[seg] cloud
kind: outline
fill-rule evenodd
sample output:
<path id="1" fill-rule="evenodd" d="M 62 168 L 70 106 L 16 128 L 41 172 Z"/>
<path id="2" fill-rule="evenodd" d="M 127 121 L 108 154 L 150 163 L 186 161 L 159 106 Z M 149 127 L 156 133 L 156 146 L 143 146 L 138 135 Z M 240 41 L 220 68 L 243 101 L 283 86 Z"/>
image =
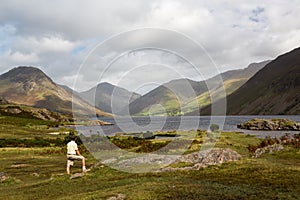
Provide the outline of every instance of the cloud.
<path id="1" fill-rule="evenodd" d="M 3 72 L 16 65 L 32 65 L 40 67 L 56 81 L 70 86 L 77 76 L 82 84 L 81 90 L 87 89 L 97 82 L 100 71 L 104 70 L 110 60 L 121 53 L 135 47 L 156 45 L 179 54 L 188 54 L 188 58 L 199 65 L 207 65 L 204 72 L 209 76 L 217 73 L 206 58 L 204 53 L 193 48 L 178 36 L 167 35 L 162 32 L 142 32 L 138 34 L 128 35 L 122 39 L 118 38 L 118 33 L 148 27 L 152 27 L 177 31 L 180 35 L 190 38 L 203 47 L 221 71 L 245 67 L 250 63 L 274 58 L 279 55 L 299 46 L 300 42 L 300 12 L 300 5 L 298 0 L 243 1 L 237 0 L 230 1 L 220 0 L 203 1 L 193 0 L 182 1 L 176 0 L 155 0 L 151 1 L 143 0 L 135 0 L 124 2 L 120 0 L 94 1 L 90 0 L 82 1 L 64 0 L 38 1 L 2 0 L 0 8 L 0 71 Z M 167 82 L 175 77 L 162 67 L 167 65 L 187 77 L 197 80 L 204 78 L 194 73 L 186 62 L 177 56 L 169 56 L 169 52 L 164 54 L 155 52 L 139 51 L 138 55 L 124 57 L 122 61 L 126 65 L 119 62 L 115 68 L 105 75 L 105 80 L 109 82 L 116 82 L 117 78 L 128 71 L 134 66 L 145 65 L 144 72 L 138 70 L 130 76 L 130 80 L 123 81 L 124 87 L 132 90 L 140 87 L 143 81 L 153 81 L 150 76 L 157 77 L 157 83 Z M 102 50 L 98 55 L 90 55 L 90 52 L 100 43 L 108 39 L 114 35 L 116 36 L 114 41 L 109 42 L 107 46 L 101 46 Z M 86 62 L 90 70 L 82 74 L 76 75 L 88 55 L 90 56 Z M 150 65 L 154 61 L 161 64 L 162 70 L 157 70 L 159 65 Z M 154 66 L 159 73 L 149 73 Z M 151 40 L 147 44 L 147 39 Z"/>
<path id="2" fill-rule="evenodd" d="M 8 63 L 16 63 L 18 65 L 32 65 L 36 64 L 39 60 L 39 57 L 34 53 L 25 54 L 17 51 L 16 52 L 6 51 L 2 56 L 2 61 Z"/>

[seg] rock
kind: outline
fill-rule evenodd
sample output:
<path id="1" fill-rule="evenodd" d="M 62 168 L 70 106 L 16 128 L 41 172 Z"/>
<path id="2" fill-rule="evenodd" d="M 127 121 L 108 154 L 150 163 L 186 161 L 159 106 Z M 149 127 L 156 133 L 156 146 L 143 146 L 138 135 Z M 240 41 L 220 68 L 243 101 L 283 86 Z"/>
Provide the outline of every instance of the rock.
<path id="1" fill-rule="evenodd" d="M 36 173 L 32 173 L 33 176 L 38 177 L 41 175 L 39 174 L 35 172 Z"/>
<path id="2" fill-rule="evenodd" d="M 80 178 L 84 176 L 84 173 L 76 173 L 72 175 L 71 175 L 70 179 Z"/>
<path id="3" fill-rule="evenodd" d="M 129 159 L 122 160 L 118 162 L 118 166 L 126 168 L 128 167 L 137 166 L 142 164 L 157 165 L 168 165 L 174 162 L 180 156 L 176 155 L 166 155 L 152 154 L 149 154 Z"/>
<path id="4" fill-rule="evenodd" d="M 254 130 L 294 130 L 296 131 L 300 130 L 300 123 L 298 123 L 288 119 L 258 119 L 256 118 L 238 125 L 236 126 L 241 129 Z"/>
<path id="5" fill-rule="evenodd" d="M 255 154 L 254 152 L 254 157 L 256 158 L 261 156 L 261 155 L 265 153 L 274 154 L 272 153 L 280 151 L 285 148 L 280 144 L 275 144 L 273 145 L 269 145 L 265 147 L 256 149 Z"/>
<path id="6" fill-rule="evenodd" d="M 0 183 L 8 179 L 10 177 L 4 172 L 0 172 Z"/>
<path id="7" fill-rule="evenodd" d="M 183 162 L 190 163 L 194 164 L 194 165 L 190 167 L 174 168 L 168 167 L 162 169 L 158 171 L 165 171 L 186 170 L 198 170 L 205 167 L 212 165 L 217 165 L 228 162 L 232 161 L 236 161 L 240 159 L 241 155 L 234 151 L 230 149 L 218 148 L 213 149 L 204 151 L 196 152 L 186 155 L 181 156 L 175 163 Z"/>
<path id="8" fill-rule="evenodd" d="M 121 194 L 119 194 L 116 196 L 109 197 L 107 200 L 124 200 L 126 197 L 126 195 L 119 193 Z"/>
<path id="9" fill-rule="evenodd" d="M 89 126 L 100 126 L 111 125 L 115 125 L 113 123 L 107 122 L 100 120 L 90 120 L 92 121 L 88 121 L 87 124 Z"/>
<path id="10" fill-rule="evenodd" d="M 57 122 L 70 122 L 74 120 L 70 118 L 72 117 L 68 117 L 61 114 L 50 111 L 44 108 L 36 108 L 28 106 L 20 105 L 16 105 L 8 104 L 4 106 L 1 106 L 0 110 L 0 114 L 6 116 L 15 116 L 28 117 L 43 120 Z M 1 102 L 1 98 L 0 96 L 0 100 Z"/>
<path id="11" fill-rule="evenodd" d="M 162 168 L 157 171 L 159 172 L 163 171 L 184 170 L 197 170 L 203 167 L 206 167 L 210 165 L 216 165 L 231 161 L 235 161 L 240 159 L 242 157 L 238 153 L 230 149 L 220 148 L 217 148 L 209 150 L 196 152 L 190 154 L 184 155 L 169 155 L 149 154 L 119 161 L 117 160 L 111 160 L 116 162 L 115 165 L 119 167 L 128 168 L 139 166 L 149 166 L 149 170 L 152 166 L 156 167 L 161 166 Z M 181 162 L 190 163 L 194 165 L 190 167 L 176 168 L 163 168 L 163 167 L 175 163 L 179 163 Z"/>
<path id="12" fill-rule="evenodd" d="M 103 164 L 109 164 L 117 161 L 117 159 L 116 158 L 113 158 L 109 159 L 102 161 Z"/>
<path id="13" fill-rule="evenodd" d="M 28 164 L 14 164 L 9 167 L 13 168 L 21 168 L 31 166 Z"/>

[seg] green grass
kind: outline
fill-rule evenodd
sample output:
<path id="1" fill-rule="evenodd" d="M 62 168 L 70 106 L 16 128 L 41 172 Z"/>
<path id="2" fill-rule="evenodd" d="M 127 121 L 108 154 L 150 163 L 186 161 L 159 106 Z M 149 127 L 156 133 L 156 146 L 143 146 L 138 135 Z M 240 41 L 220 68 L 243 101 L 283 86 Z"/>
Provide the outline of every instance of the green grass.
<path id="1" fill-rule="evenodd" d="M 125 194 L 128 199 L 297 199 L 300 194 L 299 180 L 300 176 L 300 154 L 298 149 L 288 148 L 279 153 L 271 155 L 267 154 L 260 158 L 256 159 L 245 158 L 237 162 L 224 164 L 220 166 L 213 166 L 197 171 L 186 171 L 155 173 L 134 174 L 117 171 L 105 166 L 95 168 L 84 177 L 70 180 L 68 175 L 65 175 L 65 155 L 61 149 L 38 148 L 32 149 L 0 149 L 1 161 L 0 171 L 5 171 L 13 178 L 1 184 L 0 193 L 0 199 L 106 199 L 119 193 Z M 72 173 L 80 171 L 80 163 L 77 161 L 72 169 Z M 89 157 L 88 162 L 88 166 L 96 162 L 87 155 Z M 12 166 L 18 164 L 28 164 L 18 168 Z"/>
<path id="2" fill-rule="evenodd" d="M 300 177 L 300 150 L 292 146 L 285 146 L 284 150 L 275 154 L 265 154 L 258 158 L 251 158 L 247 148 L 249 144 L 257 146 L 262 140 L 251 135 L 231 133 L 221 133 L 214 147 L 231 148 L 243 156 L 241 160 L 216 166 L 212 166 L 195 171 L 154 172 L 137 174 L 118 171 L 103 165 L 94 168 L 82 178 L 72 179 L 65 173 L 66 159 L 66 147 L 22 148 L 0 148 L 0 171 L 8 174 L 10 178 L 0 183 L 0 199 L 52 199 L 106 199 L 121 193 L 126 195 L 126 199 L 250 199 L 299 199 L 300 193 L 299 181 Z M 0 138 L 10 135 L 10 138 L 34 138 L 40 135 L 44 138 L 55 137 L 45 133 L 52 130 L 48 130 L 46 122 L 12 118 L 2 119 Z M 212 136 L 201 130 L 181 131 L 175 132 L 182 136 L 195 134 L 197 138 L 191 139 L 191 145 L 188 152 L 198 151 L 205 140 Z M 87 166 L 90 167 L 98 162 L 92 155 L 80 148 L 87 159 Z M 75 165 L 71 169 L 71 173 L 81 172 L 81 161 L 75 161 Z M 183 167 L 190 166 L 190 163 L 177 163 L 170 166 L 177 167 Z M 146 143 L 164 142 L 164 140 L 150 140 Z M 153 134 L 174 134 L 174 132 L 164 133 L 157 132 Z M 10 126 L 10 130 L 3 130 Z M 142 147 L 137 145 L 137 149 Z"/>
<path id="3" fill-rule="evenodd" d="M 42 120 L 25 118 L 10 116 L 0 116 L 0 139 L 33 139 L 36 137 L 56 138 L 57 137 L 63 138 L 65 136 L 61 135 L 54 135 L 48 134 L 46 133 L 57 132 L 64 132 L 69 131 L 69 129 L 63 128 L 58 128 L 60 129 L 54 128 L 52 127 L 53 123 L 54 122 L 48 121 L 44 121 Z"/>
<path id="4" fill-rule="evenodd" d="M 205 92 L 198 96 L 194 99 L 184 105 L 183 108 L 184 113 L 186 113 L 194 111 L 204 107 L 210 104 L 211 104 L 211 92 L 213 92 L 215 96 L 215 101 L 221 99 L 224 91 L 225 90 L 226 95 L 229 95 L 239 88 L 246 80 L 242 78 L 240 79 L 232 79 L 225 81 L 224 82 L 222 86 L 222 87 L 217 88 L 215 91 L 209 91 Z"/>

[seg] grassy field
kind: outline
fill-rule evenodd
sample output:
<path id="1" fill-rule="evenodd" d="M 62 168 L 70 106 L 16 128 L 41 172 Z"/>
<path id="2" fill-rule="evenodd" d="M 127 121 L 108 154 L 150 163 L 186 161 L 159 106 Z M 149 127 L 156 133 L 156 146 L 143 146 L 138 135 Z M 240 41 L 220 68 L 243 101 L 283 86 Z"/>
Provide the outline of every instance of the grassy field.
<path id="1" fill-rule="evenodd" d="M 247 149 L 248 144 L 256 145 L 262 140 L 252 136 L 235 133 L 222 133 L 215 147 L 224 147 L 234 149 L 244 157 L 240 161 L 213 166 L 196 171 L 184 171 L 145 173 L 136 174 L 117 171 L 104 165 L 100 165 L 94 168 L 82 178 L 70 179 L 70 175 L 65 175 L 66 155 L 65 147 L 23 148 L 0 148 L 0 172 L 5 172 L 10 178 L 0 183 L 0 199 L 105 199 L 123 193 L 127 199 L 300 199 L 300 150 L 291 146 L 285 146 L 284 150 L 275 154 L 265 154 L 258 158 L 251 158 Z M 37 134 L 49 137 L 47 128 L 29 133 L 31 127 L 27 127 L 28 132 L 24 132 L 22 137 L 34 138 Z M 90 154 L 85 153 L 88 168 L 98 162 Z M 71 170 L 73 174 L 82 171 L 79 160 Z M 195 143 L 191 151 L 197 149 L 199 144 Z M 20 127 L 15 127 L 18 132 Z M 5 134 L 1 132 L 0 137 Z"/>

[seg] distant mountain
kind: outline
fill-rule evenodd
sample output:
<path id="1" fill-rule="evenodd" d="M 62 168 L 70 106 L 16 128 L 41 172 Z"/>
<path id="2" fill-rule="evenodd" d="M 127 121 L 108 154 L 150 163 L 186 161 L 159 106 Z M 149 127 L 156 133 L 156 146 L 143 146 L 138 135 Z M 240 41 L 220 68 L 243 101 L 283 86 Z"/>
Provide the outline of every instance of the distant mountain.
<path id="1" fill-rule="evenodd" d="M 71 114 L 73 111 L 80 114 L 87 115 L 92 115 L 95 111 L 98 115 L 109 116 L 109 114 L 102 111 L 94 108 L 86 102 L 79 98 L 73 98 L 74 105 L 74 109 L 72 111 L 72 93 L 66 90 L 55 83 L 46 75 L 38 68 L 30 67 L 17 67 L 1 75 L 0 76 L 0 95 L 12 103 L 19 104 L 27 105 L 36 107 L 45 108 L 49 110 L 58 112 Z"/>
<path id="2" fill-rule="evenodd" d="M 199 115 L 199 110 L 202 108 L 211 104 L 211 95 L 213 94 L 217 98 L 213 100 L 218 100 L 222 98 L 224 98 L 224 96 L 222 96 L 224 89 L 227 97 L 229 95 L 232 93 L 242 86 L 244 84 L 256 73 L 264 67 L 270 62 L 272 61 L 269 60 L 267 61 L 260 62 L 258 63 L 254 63 L 250 64 L 247 68 L 244 69 L 232 70 L 222 73 L 221 76 L 223 80 L 223 83 L 217 83 L 216 81 L 218 80 L 216 76 L 212 78 L 207 80 L 208 83 L 215 86 L 215 89 L 212 91 L 207 91 L 201 94 L 186 104 L 182 109 L 184 113 L 187 113 L 187 115 Z"/>
<path id="3" fill-rule="evenodd" d="M 186 79 L 180 79 L 171 81 L 156 88 L 145 95 L 132 102 L 129 106 L 130 114 L 133 115 L 149 115 L 149 111 L 153 115 L 162 115 L 167 113 L 169 115 L 176 115 L 180 114 L 189 113 L 192 115 L 198 115 L 195 112 L 201 108 L 210 104 L 210 93 L 207 88 L 207 82 L 216 87 L 215 88 L 214 92 L 218 94 L 224 86 L 227 95 L 230 94 L 237 89 L 242 85 L 251 77 L 258 71 L 266 65 L 269 61 L 265 61 L 263 62 L 250 64 L 247 68 L 239 70 L 232 70 L 221 74 L 224 83 L 217 83 L 218 78 L 216 76 L 206 81 L 202 81 L 198 82 L 192 80 Z M 123 114 L 127 114 L 123 110 Z M 222 95 L 217 98 L 222 98 Z"/>
<path id="4" fill-rule="evenodd" d="M 202 83 L 187 79 L 177 79 L 179 80 L 174 80 L 160 86 L 151 91 L 139 98 L 132 102 L 129 106 L 129 110 L 131 115 L 149 115 L 149 110 L 152 115 L 164 115 L 166 114 L 171 115 L 180 114 L 180 108 L 185 102 L 201 93 L 202 93 L 208 90 L 204 82 Z M 126 112 L 122 111 L 124 112 L 120 114 L 126 114 Z"/>
<path id="5" fill-rule="evenodd" d="M 84 92 L 82 92 L 79 94 L 81 97 L 92 105 L 95 104 L 95 106 L 106 112 L 112 113 L 112 105 L 115 113 L 116 112 L 120 111 L 123 107 L 138 98 L 142 96 L 141 95 L 133 92 L 131 92 L 123 88 L 118 87 L 106 82 L 98 84 L 96 87 Z"/>
<path id="6" fill-rule="evenodd" d="M 273 61 L 268 64 L 241 87 L 233 93 L 227 98 L 227 114 L 232 115 L 267 115 L 290 114 L 300 114 L 300 47 L 294 50 L 278 57 Z M 210 105 L 201 111 L 202 114 L 210 114 Z M 217 101 L 216 106 L 220 106 Z"/>
<path id="7" fill-rule="evenodd" d="M 78 95 L 79 95 L 79 92 L 76 91 L 72 89 L 66 85 L 62 85 L 58 84 L 58 86 L 66 90 L 67 92 L 72 93 Z"/>

